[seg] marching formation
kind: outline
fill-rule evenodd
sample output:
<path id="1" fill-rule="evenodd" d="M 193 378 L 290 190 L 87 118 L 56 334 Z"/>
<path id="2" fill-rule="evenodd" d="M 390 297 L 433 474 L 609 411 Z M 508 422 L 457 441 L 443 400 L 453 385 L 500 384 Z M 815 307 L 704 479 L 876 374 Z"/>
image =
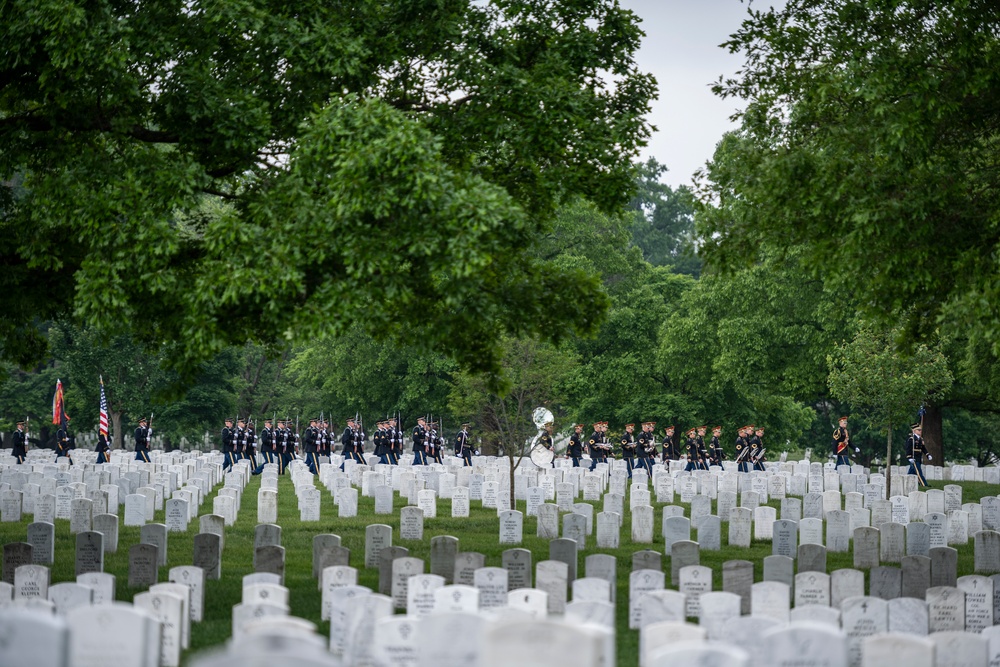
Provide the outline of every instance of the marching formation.
<path id="1" fill-rule="evenodd" d="M 310 420 L 303 433 L 299 433 L 298 420 L 266 418 L 260 434 L 256 433 L 254 420 L 227 418 L 221 436 L 225 470 L 243 458 L 252 462 L 255 474 L 260 474 L 266 464 L 275 463 L 283 475 L 292 460 L 301 454 L 309 470 L 318 475 L 321 460 L 337 452 L 337 440 L 344 458 L 366 465 L 365 444 L 368 437 L 361 417 L 346 418 L 346 427 L 338 438 L 335 427 L 322 416 Z M 657 458 L 667 465 L 684 462 L 685 470 L 707 470 L 712 466 L 720 466 L 727 457 L 722 442 L 723 426 L 713 426 L 707 443 L 708 426 L 702 425 L 687 429 L 683 443 L 675 426 L 663 426 L 660 443 L 654 430 L 656 421 L 641 422 L 641 432 L 635 434 L 635 423 L 627 423 L 618 438 L 608 436 L 609 422 L 595 422 L 589 439 L 584 439 L 584 423 L 575 423 L 564 455 L 578 468 L 588 455 L 590 469 L 615 457 L 616 442 L 630 478 L 636 466 L 650 473 Z M 420 416 L 410 435 L 413 466 L 441 463 L 447 441 L 438 422 Z M 767 460 L 763 426 L 751 424 L 738 428 L 733 451 L 739 472 L 764 471 Z M 394 416 L 378 422 L 372 437 L 375 459 L 381 464 L 398 465 L 404 455 L 405 433 Z M 908 474 L 917 476 L 920 484 L 926 486 L 922 465 L 924 455 L 931 460 L 922 438 L 922 424 L 914 423 L 905 445 L 905 454 L 909 464 Z M 851 441 L 848 417 L 842 416 L 832 434 L 831 453 L 838 465 L 851 465 L 851 455 L 860 451 Z M 455 454 L 470 468 L 476 450 L 466 421 L 452 440 Z M 135 460 L 148 462 L 152 429 L 149 421 L 143 416 L 134 432 Z M 553 425 L 550 421 L 541 429 L 534 446 L 547 452 L 543 465 L 554 466 L 555 450 Z M 18 421 L 13 436 L 13 455 L 18 463 L 24 463 L 28 442 L 24 421 Z M 73 438 L 64 425 L 56 433 L 57 456 L 72 460 Z M 103 431 L 97 441 L 98 463 L 109 461 L 109 442 Z"/>

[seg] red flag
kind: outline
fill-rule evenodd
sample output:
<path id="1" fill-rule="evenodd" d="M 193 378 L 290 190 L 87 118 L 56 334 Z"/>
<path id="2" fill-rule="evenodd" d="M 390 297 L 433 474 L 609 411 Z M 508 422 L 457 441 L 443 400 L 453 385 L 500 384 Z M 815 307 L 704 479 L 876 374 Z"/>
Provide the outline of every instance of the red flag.
<path id="1" fill-rule="evenodd" d="M 71 419 L 65 411 L 65 404 L 62 383 L 57 379 L 55 394 L 53 400 L 53 418 L 52 423 L 58 425 L 65 430 L 67 422 Z"/>
<path id="2" fill-rule="evenodd" d="M 108 423 L 108 408 L 104 390 L 103 379 L 100 377 L 100 405 L 99 428 L 99 434 L 104 436 L 106 440 L 109 432 Z"/>

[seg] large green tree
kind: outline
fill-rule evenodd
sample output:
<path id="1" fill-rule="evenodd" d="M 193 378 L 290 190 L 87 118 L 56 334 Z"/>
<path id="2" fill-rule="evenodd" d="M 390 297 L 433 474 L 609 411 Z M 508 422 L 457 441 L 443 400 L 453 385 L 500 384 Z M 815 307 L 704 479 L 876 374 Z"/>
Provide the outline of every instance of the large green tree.
<path id="1" fill-rule="evenodd" d="M 718 83 L 717 94 L 744 101 L 740 129 L 723 141 L 700 182 L 700 231 L 708 261 L 730 267 L 754 259 L 761 244 L 801 248 L 803 264 L 842 292 L 854 296 L 869 316 L 888 326 L 903 320 L 908 337 L 932 339 L 937 329 L 962 331 L 986 341 L 994 356 L 1000 349 L 1000 235 L 997 231 L 1000 206 L 1000 152 L 1000 5 L 986 2 L 790 0 L 779 9 L 755 10 L 726 45 L 747 60 L 738 76 Z"/>
<path id="2" fill-rule="evenodd" d="M 869 422 L 886 436 L 887 495 L 893 495 L 889 467 L 894 461 L 892 445 L 893 429 L 907 423 L 922 403 L 937 394 L 946 394 L 952 384 L 953 378 L 945 356 L 939 346 L 933 347 L 921 344 L 908 351 L 898 350 L 898 344 L 901 334 L 900 329 L 879 329 L 867 324 L 860 327 L 853 339 L 838 345 L 827 358 L 830 370 L 828 382 L 832 393 L 861 411 Z"/>
<path id="3" fill-rule="evenodd" d="M 555 339 L 592 329 L 594 321 L 577 306 L 597 300 L 600 288 L 595 277 L 542 260 L 528 250 L 559 204 L 582 193 L 606 211 L 624 204 L 632 185 L 631 159 L 651 131 L 644 117 L 656 85 L 632 60 L 641 38 L 637 17 L 613 0 L 493 0 L 365 0 L 284 4 L 253 0 L 183 4 L 19 0 L 5 5 L 0 24 L 0 180 L 0 225 L 4 238 L 1 307 L 12 319 L 0 327 L 1 354 L 22 364 L 41 357 L 44 341 L 23 321 L 68 312 L 91 324 L 114 327 L 130 321 L 144 340 L 170 343 L 163 352 L 174 367 L 191 374 L 229 344 L 299 342 L 360 327 L 377 338 L 443 350 L 474 371 L 498 371 L 501 336 L 538 334 Z M 220 215 L 195 215 L 209 207 Z"/>

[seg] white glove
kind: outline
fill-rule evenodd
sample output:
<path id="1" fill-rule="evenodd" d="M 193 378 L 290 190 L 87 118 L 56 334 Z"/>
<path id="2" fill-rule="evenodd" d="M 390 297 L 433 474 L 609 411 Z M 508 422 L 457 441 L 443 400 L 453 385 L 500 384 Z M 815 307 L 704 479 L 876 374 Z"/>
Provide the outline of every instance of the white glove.
<path id="1" fill-rule="evenodd" d="M 855 453 L 860 453 L 860 449 L 856 447 L 855 449 Z"/>
<path id="2" fill-rule="evenodd" d="M 909 458 L 908 460 L 910 464 L 915 466 L 915 462 L 913 458 Z"/>
<path id="3" fill-rule="evenodd" d="M 928 454 L 927 457 L 928 461 L 933 460 L 931 455 Z"/>

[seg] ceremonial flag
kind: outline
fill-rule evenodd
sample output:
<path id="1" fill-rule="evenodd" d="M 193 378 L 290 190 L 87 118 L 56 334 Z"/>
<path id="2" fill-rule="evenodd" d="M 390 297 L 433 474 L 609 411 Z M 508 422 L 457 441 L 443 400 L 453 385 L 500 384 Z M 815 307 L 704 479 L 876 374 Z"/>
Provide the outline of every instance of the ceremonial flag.
<path id="1" fill-rule="evenodd" d="M 108 424 L 108 410 L 102 377 L 100 377 L 100 405 L 99 428 L 99 434 L 104 436 L 107 441 L 109 431 Z"/>
<path id="2" fill-rule="evenodd" d="M 57 379 L 55 394 L 53 400 L 53 418 L 52 423 L 65 429 L 70 417 L 66 414 L 63 390 L 61 380 Z"/>

